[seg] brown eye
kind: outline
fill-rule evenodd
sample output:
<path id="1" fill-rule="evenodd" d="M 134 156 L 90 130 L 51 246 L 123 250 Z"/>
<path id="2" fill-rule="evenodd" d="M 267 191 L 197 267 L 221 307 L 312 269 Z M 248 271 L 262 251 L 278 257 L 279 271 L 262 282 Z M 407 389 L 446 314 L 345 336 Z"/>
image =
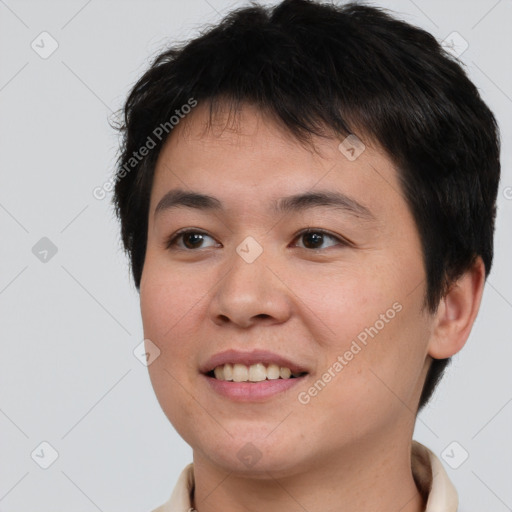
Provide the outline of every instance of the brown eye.
<path id="1" fill-rule="evenodd" d="M 199 233 L 190 232 L 192 233 L 187 233 L 183 235 L 182 236 L 183 243 L 187 248 L 192 249 L 199 247 L 202 244 L 203 240 L 203 235 Z"/>
<path id="2" fill-rule="evenodd" d="M 310 233 L 306 233 L 302 235 L 302 238 L 304 242 L 305 247 L 311 249 L 316 249 L 320 246 L 321 246 L 324 240 L 324 235 L 320 233 L 316 233 L 312 232 Z"/>
<path id="3" fill-rule="evenodd" d="M 187 250 L 192 250 L 204 247 L 202 245 L 206 238 L 214 239 L 212 237 L 201 231 L 193 230 L 183 230 L 170 237 L 166 244 L 166 248 L 169 249 L 174 246 L 176 246 L 180 249 Z M 181 244 L 177 243 L 181 241 Z"/>
<path id="4" fill-rule="evenodd" d="M 296 238 L 304 240 L 302 248 L 309 249 L 322 249 L 327 248 L 334 245 L 348 245 L 344 240 L 336 236 L 332 235 L 327 232 L 323 230 L 317 229 L 309 229 L 302 232 L 298 234 Z M 336 241 L 336 243 L 328 245 L 327 247 L 321 247 L 328 239 Z"/>

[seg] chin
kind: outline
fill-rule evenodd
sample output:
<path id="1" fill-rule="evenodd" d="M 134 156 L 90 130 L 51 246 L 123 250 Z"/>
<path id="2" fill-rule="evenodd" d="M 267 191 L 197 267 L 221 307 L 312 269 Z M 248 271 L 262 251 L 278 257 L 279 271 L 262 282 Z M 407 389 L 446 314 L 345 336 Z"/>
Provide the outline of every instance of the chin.
<path id="1" fill-rule="evenodd" d="M 211 446 L 211 437 L 198 443 L 197 440 L 189 442 L 193 449 L 195 454 L 200 454 L 201 458 L 206 457 L 210 463 L 226 471 L 253 478 L 269 479 L 270 474 L 275 477 L 280 476 L 287 476 L 300 471 L 302 458 L 297 449 L 297 444 L 289 438 L 287 444 L 277 437 L 271 440 L 272 433 L 268 438 L 256 438 L 245 435 L 231 437 L 227 434 L 221 438 L 214 437 L 216 444 Z M 201 447 L 197 450 L 195 446 Z"/>

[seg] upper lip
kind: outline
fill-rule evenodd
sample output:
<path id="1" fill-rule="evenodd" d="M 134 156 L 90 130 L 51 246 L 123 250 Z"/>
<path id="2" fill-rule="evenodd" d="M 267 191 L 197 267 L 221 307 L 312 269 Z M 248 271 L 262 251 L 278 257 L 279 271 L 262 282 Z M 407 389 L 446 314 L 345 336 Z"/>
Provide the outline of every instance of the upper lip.
<path id="1" fill-rule="evenodd" d="M 239 351 L 231 349 L 215 354 L 204 363 L 200 368 L 201 373 L 207 374 L 216 367 L 229 363 L 234 363 L 243 364 L 249 366 L 258 363 L 262 363 L 268 365 L 273 363 L 281 367 L 287 367 L 294 373 L 307 373 L 307 369 L 300 364 L 296 363 L 281 355 L 265 350 L 254 350 L 250 352 L 244 351 Z"/>

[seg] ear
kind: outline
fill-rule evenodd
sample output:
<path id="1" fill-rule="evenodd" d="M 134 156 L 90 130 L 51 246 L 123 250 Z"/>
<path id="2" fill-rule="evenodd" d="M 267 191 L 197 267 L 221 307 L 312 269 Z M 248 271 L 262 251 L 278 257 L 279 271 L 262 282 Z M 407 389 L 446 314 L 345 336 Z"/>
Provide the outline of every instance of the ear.
<path id="1" fill-rule="evenodd" d="M 440 302 L 434 321 L 433 329 L 428 348 L 428 354 L 435 359 L 443 359 L 448 358 L 460 351 L 467 341 L 480 306 L 485 282 L 485 266 L 482 259 L 478 257 L 472 267 L 467 271 L 455 282 L 451 285 L 449 290 Z"/>

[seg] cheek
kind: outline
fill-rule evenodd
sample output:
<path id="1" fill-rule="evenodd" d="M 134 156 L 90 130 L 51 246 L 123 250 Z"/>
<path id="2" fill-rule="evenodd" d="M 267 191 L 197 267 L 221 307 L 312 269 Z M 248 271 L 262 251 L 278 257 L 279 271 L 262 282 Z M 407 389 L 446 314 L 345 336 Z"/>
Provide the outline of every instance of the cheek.
<path id="1" fill-rule="evenodd" d="M 157 264 L 150 256 L 146 261 L 140 287 L 140 304 L 144 334 L 144 338 L 149 339 L 160 349 L 159 357 L 147 368 L 156 394 L 165 412 L 169 413 L 177 399 L 182 405 L 186 400 L 186 396 L 179 398 L 175 395 L 180 383 L 189 388 L 191 375 L 196 371 L 195 360 L 191 355 L 197 353 L 194 336 L 191 336 L 193 318 L 201 306 L 200 301 L 201 294 L 197 290 L 196 297 L 192 291 L 197 289 L 188 277 L 182 273 L 172 272 Z"/>
<path id="2" fill-rule="evenodd" d="M 315 273 L 314 279 L 294 278 L 293 285 L 294 292 L 306 307 L 303 308 L 302 319 L 309 318 L 309 328 L 319 336 L 317 341 L 326 348 L 333 347 L 339 350 L 347 349 L 352 340 L 359 338 L 363 343 L 375 330 L 374 326 L 376 322 L 379 333 L 385 327 L 398 315 L 396 310 L 398 306 L 393 307 L 399 296 L 393 292 L 395 285 L 391 280 L 379 281 L 378 274 L 371 274 L 362 266 L 358 268 L 343 268 L 330 271 L 324 274 Z M 383 314 L 385 323 L 380 319 Z"/>
<path id="3" fill-rule="evenodd" d="M 306 298 L 303 318 L 309 318 L 309 329 L 315 333 L 315 340 L 322 348 L 323 355 L 317 377 L 330 383 L 325 386 L 328 391 L 319 393 L 324 397 L 317 401 L 338 411 L 344 403 L 344 410 L 364 410 L 364 414 L 373 415 L 380 405 L 403 407 L 401 400 L 407 403 L 412 401 L 422 383 L 420 377 L 426 355 L 429 328 L 427 319 L 421 314 L 424 288 L 420 286 L 411 294 L 412 283 L 417 283 L 417 273 L 411 269 L 410 274 L 391 273 L 388 267 L 374 267 L 336 273 L 326 276 L 317 276 L 314 281 L 296 280 L 294 290 L 298 296 Z M 323 390 L 321 382 L 318 387 Z"/>
<path id="4" fill-rule="evenodd" d="M 191 353 L 196 353 L 193 337 L 190 337 L 190 319 L 200 297 L 196 297 L 189 291 L 194 288 L 186 277 L 176 272 L 172 272 L 155 263 L 150 254 L 146 261 L 140 287 L 140 304 L 145 338 L 149 339 L 159 347 L 161 353 L 148 367 L 149 376 L 157 399 L 164 413 L 180 434 L 187 441 L 193 429 L 185 419 L 198 414 L 197 405 L 189 391 L 194 388 L 190 378 L 196 370 Z"/>
<path id="5" fill-rule="evenodd" d="M 153 337 L 155 342 L 165 347 L 171 339 L 176 338 L 177 334 L 185 329 L 191 317 L 190 313 L 200 305 L 201 298 L 204 292 L 194 280 L 195 273 L 192 269 L 186 272 L 181 269 L 171 268 L 164 258 L 156 256 L 149 250 L 147 255 L 141 280 L 140 293 L 140 304 L 144 333 L 149 338 Z"/>

